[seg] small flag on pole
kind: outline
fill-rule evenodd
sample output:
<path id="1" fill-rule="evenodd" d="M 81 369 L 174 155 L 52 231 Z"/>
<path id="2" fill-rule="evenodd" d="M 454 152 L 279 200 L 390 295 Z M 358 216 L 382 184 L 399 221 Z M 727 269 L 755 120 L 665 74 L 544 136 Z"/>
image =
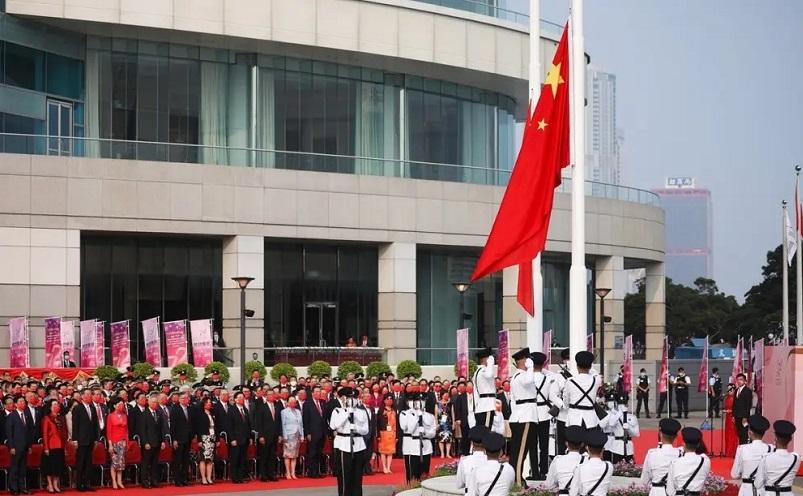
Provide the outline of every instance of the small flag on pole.
<path id="1" fill-rule="evenodd" d="M 624 354 L 623 367 L 623 389 L 626 394 L 630 394 L 632 388 L 633 366 L 633 349 L 632 334 L 625 337 L 623 356 Z"/>
<path id="2" fill-rule="evenodd" d="M 699 372 L 698 383 L 698 392 L 702 393 L 707 391 L 708 386 L 707 381 L 708 376 L 709 356 L 709 340 L 708 336 L 706 336 L 703 350 L 703 354 Z"/>
<path id="3" fill-rule="evenodd" d="M 661 366 L 659 374 L 658 383 L 658 393 L 666 393 L 668 389 L 668 376 L 669 372 L 668 357 L 668 342 L 666 336 L 664 339 L 661 362 Z"/>
<path id="4" fill-rule="evenodd" d="M 787 265 L 791 266 L 797 249 L 797 243 L 795 230 L 792 226 L 787 210 L 784 214 L 785 216 L 786 239 L 787 251 Z"/>

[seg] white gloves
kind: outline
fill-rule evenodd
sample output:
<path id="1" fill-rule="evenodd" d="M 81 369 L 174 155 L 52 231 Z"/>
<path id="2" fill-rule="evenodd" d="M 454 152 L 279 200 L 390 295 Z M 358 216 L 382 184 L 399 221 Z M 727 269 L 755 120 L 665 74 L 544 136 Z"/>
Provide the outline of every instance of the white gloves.
<path id="1" fill-rule="evenodd" d="M 527 358 L 525 362 L 525 366 L 527 370 L 530 370 L 534 368 L 534 364 L 531 358 Z"/>
<path id="2" fill-rule="evenodd" d="M 493 366 L 495 363 L 495 359 L 493 355 L 491 355 L 487 358 L 487 362 L 486 362 L 488 366 Z"/>

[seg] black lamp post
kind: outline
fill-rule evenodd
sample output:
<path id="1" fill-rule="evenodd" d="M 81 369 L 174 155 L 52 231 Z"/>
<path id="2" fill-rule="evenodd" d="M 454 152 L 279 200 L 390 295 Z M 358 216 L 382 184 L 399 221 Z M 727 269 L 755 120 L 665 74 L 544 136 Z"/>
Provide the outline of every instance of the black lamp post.
<path id="1" fill-rule="evenodd" d="M 453 285 L 460 295 L 460 307 L 459 328 L 461 329 L 465 328 L 465 293 L 470 287 L 472 283 L 461 282 L 453 283 Z"/>
<path id="2" fill-rule="evenodd" d="M 610 293 L 611 289 L 609 288 L 596 288 L 595 293 L 600 299 L 600 322 L 599 326 L 600 330 L 600 372 L 603 382 L 605 382 L 605 336 L 604 331 L 605 319 L 604 298 Z"/>
<path id="3" fill-rule="evenodd" d="M 232 278 L 238 285 L 241 291 L 240 306 L 240 366 L 241 384 L 245 384 L 247 380 L 245 376 L 245 360 L 246 338 L 245 330 L 246 306 L 246 295 L 245 291 L 250 282 L 254 281 L 254 278 L 241 276 Z"/>

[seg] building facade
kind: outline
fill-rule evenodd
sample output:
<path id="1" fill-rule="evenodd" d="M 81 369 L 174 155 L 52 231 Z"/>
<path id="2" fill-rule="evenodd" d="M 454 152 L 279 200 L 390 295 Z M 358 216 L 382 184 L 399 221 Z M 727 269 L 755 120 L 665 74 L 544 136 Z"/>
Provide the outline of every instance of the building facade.
<path id="1" fill-rule="evenodd" d="M 586 130 L 587 152 L 587 178 L 593 181 L 609 184 L 621 184 L 622 179 L 620 147 L 623 140 L 620 132 L 617 128 L 616 109 L 616 75 L 591 67 L 588 71 L 588 99 Z"/>
<path id="2" fill-rule="evenodd" d="M 43 318 L 132 320 L 132 354 L 144 356 L 140 321 L 157 316 L 163 321 L 212 318 L 220 350 L 245 350 L 270 362 L 277 348 L 343 346 L 349 338 L 379 348 L 391 365 L 408 358 L 429 366 L 453 363 L 460 297 L 451 284 L 468 279 L 488 233 L 518 149 L 517 133 L 527 104 L 528 41 L 526 14 L 464 2 L 442 5 L 406 0 L 304 0 L 295 2 L 244 0 L 107 1 L 103 0 L 6 0 L 0 19 L 3 70 L 0 97 L 0 348 L 8 347 L 8 318 L 30 317 L 33 366 L 43 363 Z M 596 286 L 612 286 L 610 341 L 623 320 L 626 268 L 646 268 L 648 295 L 646 346 L 658 355 L 663 334 L 663 214 L 653 193 L 611 185 L 600 190 L 587 187 L 588 295 Z M 475 283 L 464 296 L 471 347 L 496 346 L 498 329 L 510 329 L 512 347 L 524 343 L 524 314 L 515 302 L 516 271 L 512 268 Z M 544 322 L 562 345 L 568 343 L 569 194 L 571 183 L 559 187 L 544 262 Z M 240 342 L 240 291 L 232 276 L 254 277 L 246 292 L 247 307 L 256 313 L 247 320 L 246 342 Z M 561 28 L 545 25 L 541 58 L 551 58 Z M 0 350 L 0 365 L 8 364 L 8 354 Z M 588 326 L 593 329 L 598 318 L 592 310 Z M 224 356 L 237 365 L 239 352 Z"/>
<path id="3" fill-rule="evenodd" d="M 664 188 L 653 190 L 661 197 L 661 201 L 666 213 L 666 261 L 667 276 L 677 283 L 692 287 L 697 277 L 713 278 L 713 232 L 711 192 L 707 189 L 697 187 L 695 179 L 688 177 L 667 178 Z"/>

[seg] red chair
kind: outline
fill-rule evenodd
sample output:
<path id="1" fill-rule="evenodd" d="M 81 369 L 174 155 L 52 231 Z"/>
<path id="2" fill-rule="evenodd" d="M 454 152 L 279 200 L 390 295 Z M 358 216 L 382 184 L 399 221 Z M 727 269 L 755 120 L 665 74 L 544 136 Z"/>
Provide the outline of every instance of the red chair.
<path id="1" fill-rule="evenodd" d="M 93 467 L 100 469 L 100 486 L 104 487 L 104 472 L 110 471 L 108 453 L 105 443 L 105 440 L 101 440 L 100 442 L 96 443 L 93 449 L 91 461 Z"/>
<path id="2" fill-rule="evenodd" d="M 222 479 L 226 479 L 228 475 L 229 469 L 228 464 L 229 452 L 228 445 L 226 441 L 224 436 L 218 439 L 215 454 L 215 460 L 221 462 L 223 465 L 223 470 Z"/>
<path id="3" fill-rule="evenodd" d="M 135 473 L 134 478 L 135 483 L 139 481 L 139 465 L 141 464 L 142 458 L 141 448 L 139 442 L 135 440 L 130 440 L 129 439 L 125 456 L 126 467 L 133 467 Z"/>
<path id="4" fill-rule="evenodd" d="M 3 472 L 4 476 L 5 487 L 8 487 L 8 471 L 10 467 L 11 460 L 10 459 L 10 451 L 7 445 L 3 444 L 0 447 L 0 471 Z"/>
<path id="5" fill-rule="evenodd" d="M 68 486 L 72 486 L 73 480 L 73 476 L 76 464 L 76 456 L 77 448 L 72 442 L 68 442 L 65 448 L 65 464 L 67 468 L 68 472 Z"/>
<path id="6" fill-rule="evenodd" d="M 26 457 L 27 470 L 37 472 L 38 476 L 37 479 L 39 482 L 39 488 L 43 487 L 42 486 L 41 475 L 41 464 L 43 451 L 44 449 L 42 444 L 35 444 L 31 446 L 31 447 Z"/>
<path id="7" fill-rule="evenodd" d="M 307 439 L 303 439 L 299 446 L 298 455 L 298 459 L 297 466 L 302 475 L 306 473 L 306 458 L 308 450 L 308 444 L 306 440 Z"/>
<path id="8" fill-rule="evenodd" d="M 173 460 L 173 448 L 169 442 L 165 442 L 165 446 L 160 450 L 158 458 L 158 465 L 165 465 L 166 473 L 165 471 L 166 476 L 165 481 L 168 482 L 170 481 L 170 474 L 171 464 Z"/>
<path id="9" fill-rule="evenodd" d="M 324 463 L 323 469 L 325 474 L 329 474 L 332 473 L 331 468 L 331 458 L 333 454 L 333 439 L 329 436 L 324 437 L 324 442 L 321 453 L 321 458 Z"/>
<path id="10" fill-rule="evenodd" d="M 253 477 L 254 479 L 258 478 L 258 472 L 257 449 L 257 440 L 255 442 L 249 445 L 246 450 L 246 463 L 253 466 Z"/>
<path id="11" fill-rule="evenodd" d="M 190 466 L 194 471 L 196 480 L 200 478 L 199 469 L 199 461 L 202 459 L 200 442 L 196 439 L 192 439 L 190 446 L 190 459 L 191 461 Z M 194 463 L 192 462 L 194 459 Z"/>

